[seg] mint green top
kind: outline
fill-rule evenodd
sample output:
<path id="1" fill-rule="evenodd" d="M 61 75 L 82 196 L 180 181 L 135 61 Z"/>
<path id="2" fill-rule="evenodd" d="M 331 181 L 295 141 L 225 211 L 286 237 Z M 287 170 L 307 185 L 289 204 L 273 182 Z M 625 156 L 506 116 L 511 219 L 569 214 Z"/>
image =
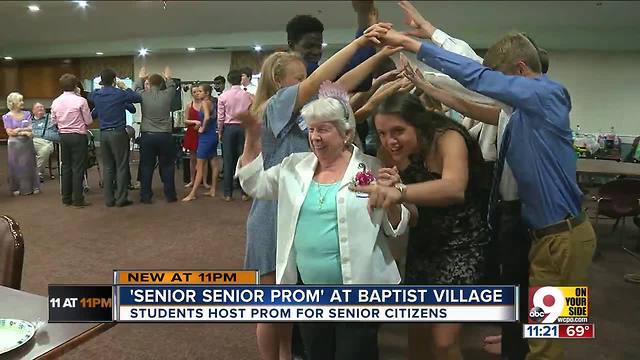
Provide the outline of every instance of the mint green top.
<path id="1" fill-rule="evenodd" d="M 640 145 L 638 145 L 636 149 L 635 155 L 635 159 L 640 161 Z"/>
<path id="2" fill-rule="evenodd" d="M 341 261 L 340 255 L 337 217 L 336 196 L 340 186 L 339 182 L 332 184 L 320 184 L 313 180 L 308 191 L 299 213 L 294 239 L 294 248 L 297 266 L 303 283 L 308 284 L 342 284 Z"/>

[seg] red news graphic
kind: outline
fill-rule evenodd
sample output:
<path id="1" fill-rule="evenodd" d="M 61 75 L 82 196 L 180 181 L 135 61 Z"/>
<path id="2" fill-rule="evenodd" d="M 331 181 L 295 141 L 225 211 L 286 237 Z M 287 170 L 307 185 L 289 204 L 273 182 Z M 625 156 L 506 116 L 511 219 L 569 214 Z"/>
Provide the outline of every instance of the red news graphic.
<path id="1" fill-rule="evenodd" d="M 589 290 L 587 286 L 561 287 L 546 286 L 544 287 L 533 287 L 529 288 L 528 310 L 528 323 L 523 325 L 523 333 L 525 338 L 551 338 L 570 339 L 595 338 L 595 325 L 589 321 L 590 308 L 589 295 Z"/>
<path id="2" fill-rule="evenodd" d="M 585 324 L 575 325 L 563 324 L 559 324 L 559 338 L 571 339 L 590 338 L 595 338 L 595 328 L 594 324 Z"/>
<path id="3" fill-rule="evenodd" d="M 587 286 L 567 287 L 560 287 L 546 286 L 544 287 L 533 287 L 529 288 L 528 317 L 528 323 L 533 324 L 563 324 L 561 323 L 571 324 L 575 323 L 584 324 L 589 323 L 589 313 L 590 309 L 589 294 L 589 290 Z"/>

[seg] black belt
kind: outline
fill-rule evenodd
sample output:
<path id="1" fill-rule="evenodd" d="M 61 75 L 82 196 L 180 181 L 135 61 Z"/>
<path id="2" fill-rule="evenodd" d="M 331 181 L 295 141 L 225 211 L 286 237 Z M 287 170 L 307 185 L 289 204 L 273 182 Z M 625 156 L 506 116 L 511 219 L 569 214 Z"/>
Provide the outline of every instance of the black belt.
<path id="1" fill-rule="evenodd" d="M 107 128 L 101 129 L 101 131 L 113 131 L 122 129 L 123 130 L 126 128 L 124 127 L 111 127 Z"/>
<path id="2" fill-rule="evenodd" d="M 587 220 L 587 216 L 585 212 L 582 212 L 574 217 L 570 217 L 562 221 L 537 230 L 530 230 L 531 235 L 536 239 L 542 238 L 546 236 L 568 231 L 575 227 L 579 226 Z"/>

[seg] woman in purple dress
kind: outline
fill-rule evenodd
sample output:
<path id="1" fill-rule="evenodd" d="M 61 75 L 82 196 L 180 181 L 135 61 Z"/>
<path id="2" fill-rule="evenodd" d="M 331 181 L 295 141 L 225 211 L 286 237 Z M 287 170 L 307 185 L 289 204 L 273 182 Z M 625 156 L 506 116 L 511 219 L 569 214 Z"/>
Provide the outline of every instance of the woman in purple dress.
<path id="1" fill-rule="evenodd" d="M 12 92 L 7 96 L 7 106 L 10 111 L 2 116 L 4 127 L 9 137 L 7 150 L 8 158 L 8 179 L 9 189 L 14 196 L 33 194 L 37 194 L 40 192 L 35 150 L 32 137 L 31 113 L 22 110 L 23 104 L 23 97 L 20 93 Z"/>

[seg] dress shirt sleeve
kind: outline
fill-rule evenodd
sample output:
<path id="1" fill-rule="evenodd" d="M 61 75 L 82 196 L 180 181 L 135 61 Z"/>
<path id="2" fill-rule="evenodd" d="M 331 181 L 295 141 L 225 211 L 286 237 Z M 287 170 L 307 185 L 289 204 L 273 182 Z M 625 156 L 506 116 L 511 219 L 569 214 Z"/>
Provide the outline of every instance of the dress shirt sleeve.
<path id="1" fill-rule="evenodd" d="M 136 92 L 129 88 L 125 89 L 122 93 L 124 95 L 124 99 L 125 103 L 139 103 L 143 100 L 140 94 Z"/>
<path id="2" fill-rule="evenodd" d="M 55 115 L 55 114 L 56 102 L 52 103 L 50 114 L 51 123 L 56 125 L 57 127 L 57 119 Z"/>
<path id="3" fill-rule="evenodd" d="M 135 106 L 131 103 L 125 103 L 125 108 L 129 113 L 134 114 L 138 111 L 136 109 Z"/>
<path id="4" fill-rule="evenodd" d="M 465 87 L 472 90 L 500 101 L 510 106 L 524 110 L 533 111 L 539 110 L 542 106 L 539 94 L 544 93 L 545 89 L 539 81 L 521 76 L 511 76 L 490 69 L 469 58 L 444 50 L 432 44 L 423 42 L 417 55 L 418 60 L 450 76 Z"/>
<path id="5" fill-rule="evenodd" d="M 144 80 L 140 78 L 138 78 L 133 82 L 134 90 L 135 92 L 140 93 L 144 91 Z"/>
<path id="6" fill-rule="evenodd" d="M 167 89 L 160 90 L 165 94 L 166 94 L 167 101 L 172 102 L 174 97 L 175 97 L 176 91 L 176 82 L 171 78 L 165 80 L 166 88 Z"/>
<path id="7" fill-rule="evenodd" d="M 91 124 L 93 122 L 93 118 L 89 109 L 88 103 L 86 99 L 82 98 L 82 102 L 80 108 L 83 120 L 83 121 L 87 126 Z"/>
<path id="8" fill-rule="evenodd" d="M 251 198 L 266 200 L 276 200 L 278 197 L 279 175 L 282 163 L 274 166 L 265 171 L 263 165 L 263 158 L 261 153 L 259 156 L 250 163 L 243 167 L 241 165 L 240 159 L 238 160 L 236 170 L 236 176 L 239 180 L 242 188 Z"/>
<path id="9" fill-rule="evenodd" d="M 473 49 L 465 41 L 458 39 L 452 37 L 440 29 L 436 29 L 431 38 L 434 43 L 440 47 L 446 50 L 468 58 L 480 63 L 483 63 L 483 58 L 477 55 Z"/>
<path id="10" fill-rule="evenodd" d="M 226 102 L 224 94 L 218 98 L 216 112 L 217 110 L 217 119 L 218 129 L 220 132 L 223 128 L 225 120 L 226 113 L 225 112 L 225 108 Z"/>
<path id="11" fill-rule="evenodd" d="M 382 224 L 383 232 L 388 236 L 397 237 L 405 233 L 407 229 L 410 218 L 410 212 L 405 206 L 401 204 L 401 218 L 399 224 L 395 229 L 390 222 L 387 216 L 386 211 Z"/>

